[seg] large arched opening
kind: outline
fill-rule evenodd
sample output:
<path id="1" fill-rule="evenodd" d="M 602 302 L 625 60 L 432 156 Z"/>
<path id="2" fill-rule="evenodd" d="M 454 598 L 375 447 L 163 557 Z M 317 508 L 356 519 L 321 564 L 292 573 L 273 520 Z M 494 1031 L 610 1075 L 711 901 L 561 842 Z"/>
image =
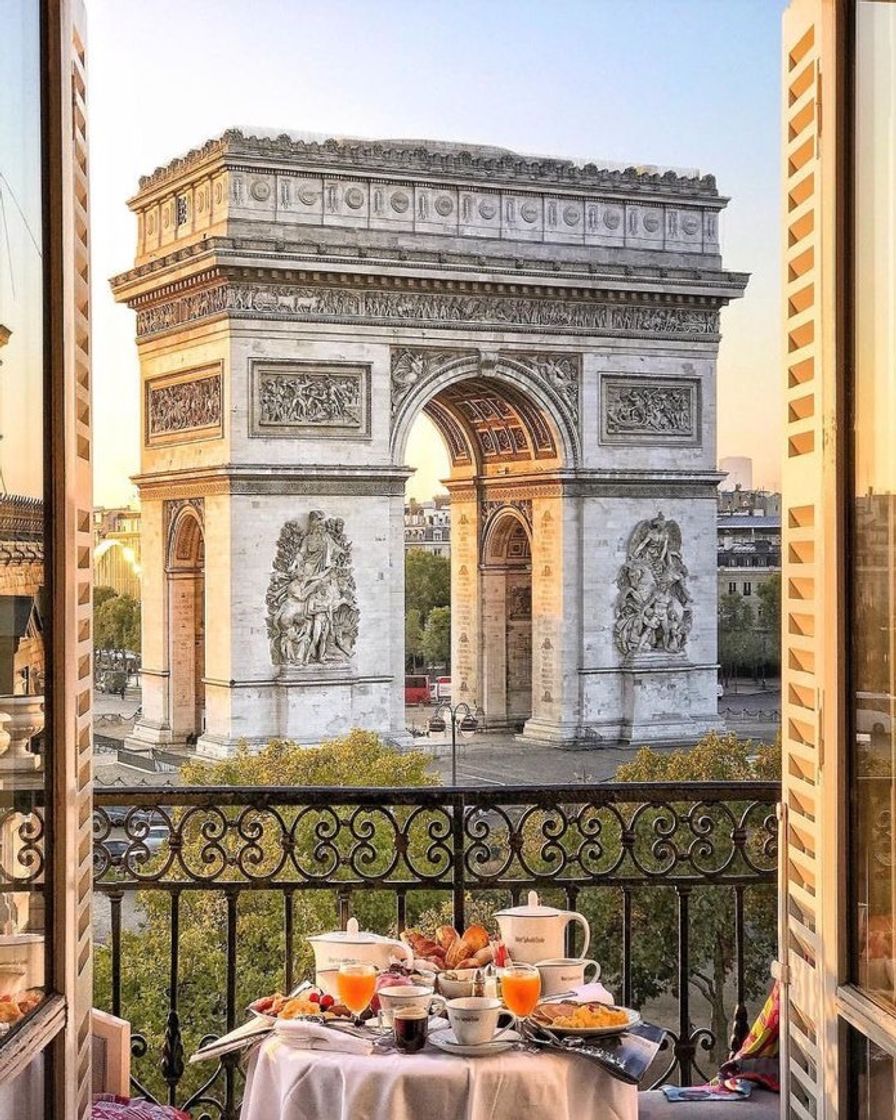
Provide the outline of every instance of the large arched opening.
<path id="1" fill-rule="evenodd" d="M 197 510 L 191 505 L 184 505 L 172 522 L 169 538 L 167 578 L 169 665 L 169 724 L 173 743 L 194 743 L 205 727 L 205 551 L 204 532 Z"/>
<path id="2" fill-rule="evenodd" d="M 464 701 L 483 711 L 488 728 L 517 731 L 538 712 L 540 699 L 553 704 L 553 698 L 535 686 L 539 670 L 533 658 L 533 636 L 540 628 L 539 607 L 553 602 L 553 596 L 534 593 L 533 582 L 563 580 L 563 573 L 542 565 L 533 576 L 533 555 L 538 554 L 542 521 L 534 516 L 533 496 L 544 505 L 545 482 L 557 480 L 557 471 L 578 459 L 577 434 L 547 387 L 534 384 L 530 373 L 527 382 L 509 362 L 489 364 L 477 359 L 474 373 L 460 357 L 452 368 L 443 368 L 442 377 L 415 383 L 396 413 L 394 432 L 395 460 L 420 469 L 427 454 L 444 464 L 440 485 L 450 496 L 450 530 L 444 533 L 444 552 L 450 548 L 451 592 L 451 659 L 452 701 Z M 436 547 L 424 528 L 406 528 L 406 548 Z M 432 444 L 437 432 L 445 452 L 433 455 Z M 422 424 L 428 429 L 425 439 L 420 439 Z M 413 477 L 408 492 L 415 493 Z"/>

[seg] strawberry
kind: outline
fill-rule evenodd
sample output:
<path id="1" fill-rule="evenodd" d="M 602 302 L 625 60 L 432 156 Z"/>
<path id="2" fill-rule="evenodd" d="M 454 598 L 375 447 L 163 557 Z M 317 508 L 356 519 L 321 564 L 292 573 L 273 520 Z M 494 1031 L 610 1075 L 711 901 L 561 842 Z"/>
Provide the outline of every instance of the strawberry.
<path id="1" fill-rule="evenodd" d="M 325 1011 L 331 1009 L 335 1003 L 334 996 L 327 994 L 325 994 L 320 997 L 320 1008 Z"/>
<path id="2" fill-rule="evenodd" d="M 321 1003 L 321 997 L 320 993 L 316 991 L 312 991 L 307 997 L 310 1002 L 317 1003 Z"/>

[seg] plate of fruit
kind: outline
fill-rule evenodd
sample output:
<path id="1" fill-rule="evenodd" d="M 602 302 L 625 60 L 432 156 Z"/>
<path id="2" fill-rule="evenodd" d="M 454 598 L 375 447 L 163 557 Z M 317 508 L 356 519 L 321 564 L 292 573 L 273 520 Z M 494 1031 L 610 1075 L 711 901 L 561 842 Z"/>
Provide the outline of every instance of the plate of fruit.
<path id="1" fill-rule="evenodd" d="M 248 1010 L 254 1015 L 282 1022 L 312 1017 L 326 1020 L 341 1019 L 351 1019 L 352 1015 L 348 1008 L 336 1001 L 333 996 L 311 988 L 288 996 L 278 993 L 255 1000 L 249 1006 Z"/>

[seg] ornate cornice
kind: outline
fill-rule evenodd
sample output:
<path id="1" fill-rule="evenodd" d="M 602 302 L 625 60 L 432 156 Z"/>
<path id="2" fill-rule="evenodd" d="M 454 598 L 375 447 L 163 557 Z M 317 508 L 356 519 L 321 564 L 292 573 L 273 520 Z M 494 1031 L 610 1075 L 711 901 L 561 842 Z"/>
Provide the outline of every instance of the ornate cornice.
<path id="1" fill-rule="evenodd" d="M 489 276 L 505 276 L 515 283 L 548 280 L 554 285 L 570 280 L 607 288 L 634 290 L 647 286 L 673 292 L 678 289 L 687 294 L 714 294 L 726 299 L 742 295 L 750 274 L 704 267 L 640 265 L 565 259 L 545 260 L 509 254 L 509 249 L 522 247 L 505 244 L 500 256 L 483 244 L 475 255 L 467 250 L 400 248 L 380 244 L 373 248 L 350 243 L 294 242 L 253 239 L 251 245 L 239 239 L 213 237 L 177 248 L 115 276 L 109 281 L 115 295 L 131 304 L 134 299 L 154 298 L 188 288 L 201 280 L 211 284 L 226 273 L 270 275 L 270 268 L 275 266 L 283 282 L 307 281 L 326 274 L 320 266 L 333 266 L 345 280 L 369 279 L 373 270 L 388 268 L 391 280 L 394 272 L 420 272 L 421 268 L 441 274 L 485 273 Z M 200 265 L 202 257 L 217 263 L 202 272 L 161 282 L 148 293 L 132 296 L 126 289 L 136 287 L 141 281 L 194 262 Z M 257 267 L 258 258 L 276 254 L 276 259 L 265 270 Z"/>
<path id="2" fill-rule="evenodd" d="M 324 465 L 311 465 L 300 467 L 280 467 L 228 464 L 220 467 L 193 470 L 152 472 L 132 477 L 131 481 L 137 486 L 141 501 L 174 500 L 182 501 L 215 495 L 379 496 L 403 496 L 408 477 L 414 472 L 411 468 L 389 467 L 340 468 Z"/>
<path id="3" fill-rule="evenodd" d="M 632 166 L 618 170 L 556 158 L 527 157 L 504 149 L 429 141 L 409 141 L 349 139 L 304 140 L 284 133 L 276 137 L 250 136 L 235 128 L 140 178 L 141 193 L 163 186 L 212 161 L 264 160 L 287 161 L 315 169 L 349 170 L 356 173 L 396 173 L 453 180 L 581 187 L 628 194 L 646 192 L 671 196 L 719 200 L 719 193 L 713 175 L 694 175 Z"/>

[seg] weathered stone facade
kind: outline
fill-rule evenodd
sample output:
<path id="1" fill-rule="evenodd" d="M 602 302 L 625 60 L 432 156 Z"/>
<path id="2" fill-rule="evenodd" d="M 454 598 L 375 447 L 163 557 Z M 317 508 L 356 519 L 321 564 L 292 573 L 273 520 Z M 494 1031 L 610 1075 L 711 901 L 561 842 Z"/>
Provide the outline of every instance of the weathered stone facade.
<path id="1" fill-rule="evenodd" d="M 715 372 L 721 307 L 742 294 L 747 277 L 722 270 L 717 219 L 725 203 L 710 176 L 598 168 L 458 145 L 252 137 L 231 131 L 144 179 L 131 205 L 139 220 L 136 268 L 112 282 L 117 297 L 135 310 L 147 415 L 140 486 L 144 528 L 144 715 L 137 739 L 176 742 L 170 714 L 177 683 L 170 638 L 172 588 L 170 503 L 203 499 L 204 726 L 195 726 L 201 751 L 215 755 L 277 734 L 311 742 L 355 724 L 403 737 L 403 503 L 406 441 L 414 419 L 425 410 L 444 436 L 451 460 L 454 697 L 483 706 L 490 724 L 525 725 L 525 735 L 561 744 L 675 739 L 714 724 L 716 711 Z M 651 610 L 641 605 L 637 651 L 621 647 L 617 623 L 621 573 L 644 567 L 630 552 L 639 525 L 671 525 L 686 583 L 673 587 L 659 568 Z M 333 529 L 317 570 L 271 573 L 284 525 L 305 534 L 317 514 Z M 183 656 L 180 674 L 200 662 Z"/>

